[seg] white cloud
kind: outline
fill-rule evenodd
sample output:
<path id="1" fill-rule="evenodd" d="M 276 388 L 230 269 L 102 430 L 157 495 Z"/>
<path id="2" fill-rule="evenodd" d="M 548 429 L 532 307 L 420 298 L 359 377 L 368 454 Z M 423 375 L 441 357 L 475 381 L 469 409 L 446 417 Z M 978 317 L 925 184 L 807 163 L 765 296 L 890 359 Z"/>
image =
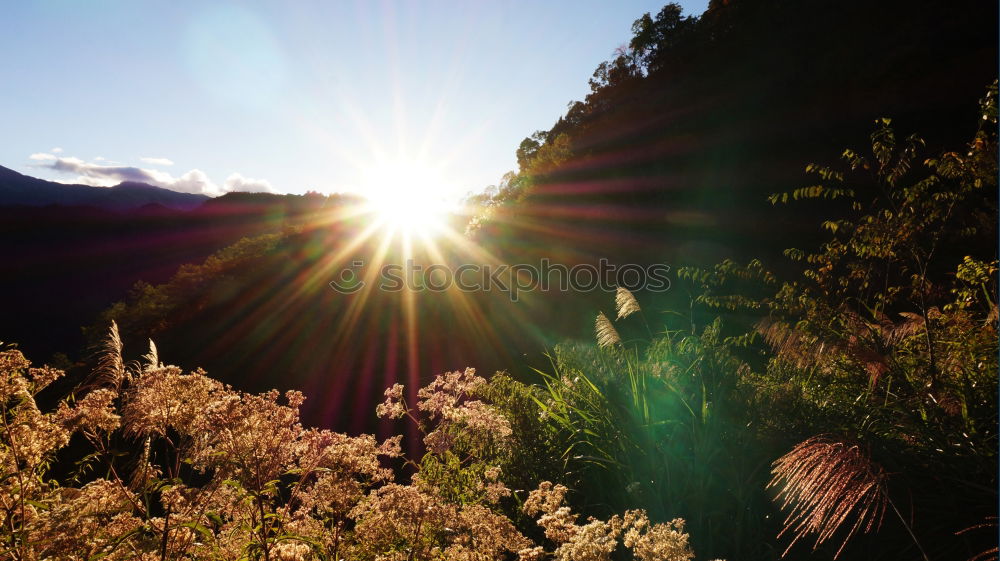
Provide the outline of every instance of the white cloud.
<path id="1" fill-rule="evenodd" d="M 278 193 L 267 180 L 250 178 L 234 172 L 227 178 L 222 186 L 217 185 L 201 170 L 193 169 L 177 177 L 161 170 L 122 165 L 113 165 L 103 158 L 94 158 L 103 163 L 89 163 L 74 157 L 62 157 L 49 153 L 34 153 L 28 158 L 37 162 L 35 166 L 66 174 L 73 174 L 77 176 L 70 182 L 96 186 L 111 186 L 127 181 L 144 183 L 181 192 L 216 196 L 231 191 Z M 165 158 L 142 158 L 143 161 L 156 160 L 162 165 L 169 165 L 162 162 L 171 162 Z"/>
<path id="2" fill-rule="evenodd" d="M 63 149 L 60 147 L 54 147 L 49 151 L 55 154 L 57 154 L 63 152 Z"/>
<path id="3" fill-rule="evenodd" d="M 174 162 L 166 158 L 152 157 L 141 157 L 140 160 L 145 163 L 153 165 L 166 166 L 170 166 L 174 165 Z"/>
<path id="4" fill-rule="evenodd" d="M 224 184 L 225 191 L 278 193 L 266 179 L 257 179 L 245 177 L 238 173 L 232 173 L 226 180 Z"/>
<path id="5" fill-rule="evenodd" d="M 197 169 L 192 169 L 176 179 L 172 179 L 169 183 L 159 185 L 177 191 L 191 193 L 198 193 L 213 196 L 220 195 L 225 192 L 212 182 L 205 173 Z M 162 174 L 169 178 L 169 174 Z"/>

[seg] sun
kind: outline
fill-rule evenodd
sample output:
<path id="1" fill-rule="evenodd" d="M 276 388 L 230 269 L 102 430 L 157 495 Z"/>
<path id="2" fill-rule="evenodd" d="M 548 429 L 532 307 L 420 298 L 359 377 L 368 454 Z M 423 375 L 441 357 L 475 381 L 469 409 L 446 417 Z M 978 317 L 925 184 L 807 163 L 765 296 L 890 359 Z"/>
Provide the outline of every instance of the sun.
<path id="1" fill-rule="evenodd" d="M 362 194 L 368 201 L 368 208 L 385 229 L 409 234 L 430 235 L 440 232 L 445 226 L 447 217 L 454 208 L 455 203 L 450 195 L 454 193 L 453 187 L 445 178 L 438 167 L 417 160 L 401 159 L 374 165 L 364 173 Z"/>

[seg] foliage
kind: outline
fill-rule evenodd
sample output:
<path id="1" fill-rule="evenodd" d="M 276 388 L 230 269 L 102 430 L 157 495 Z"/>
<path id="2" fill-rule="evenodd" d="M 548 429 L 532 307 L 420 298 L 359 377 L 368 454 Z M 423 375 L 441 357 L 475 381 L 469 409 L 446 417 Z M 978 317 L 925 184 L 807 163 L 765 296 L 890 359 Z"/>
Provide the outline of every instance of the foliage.
<path id="1" fill-rule="evenodd" d="M 126 364 L 115 332 L 92 380 L 48 413 L 35 400 L 60 373 L 50 368 L 33 369 L 16 350 L 0 353 L 3 437 L 0 441 L 0 544 L 7 558 L 132 559 L 568 559 L 690 559 L 692 548 L 742 559 L 773 558 L 803 540 L 834 557 L 878 530 L 879 545 L 868 556 L 982 557 L 972 530 L 995 527 L 997 422 L 996 83 L 983 101 L 980 127 L 968 148 L 921 161 L 924 142 L 916 136 L 898 137 L 889 119 L 877 120 L 869 154 L 847 149 L 842 166 L 809 165 L 816 183 L 770 196 L 773 204 L 798 202 L 825 213 L 823 245 L 813 250 L 790 248 L 785 253 L 800 271 L 792 277 L 771 271 L 762 259 L 680 271 L 700 291 L 695 302 L 718 317 L 654 335 L 634 294 L 618 291 L 616 314 L 597 316 L 598 345 L 560 345 L 536 386 L 502 375 L 487 382 L 470 370 L 441 375 L 407 402 L 402 385 L 389 388 L 379 413 L 413 422 L 427 452 L 403 459 L 398 437 L 384 442 L 300 426 L 301 393 L 243 394 L 204 375 L 162 365 L 153 347 L 141 365 Z M 833 50 L 818 62 L 810 45 L 843 44 L 844 30 L 803 3 L 713 2 L 703 18 L 684 18 L 675 4 L 635 21 L 632 41 L 594 71 L 590 93 L 551 128 L 523 140 L 516 153 L 519 168 L 490 191 L 469 201 L 478 215 L 469 228 L 521 214 L 543 221 L 546 234 L 561 229 L 549 184 L 574 194 L 572 207 L 627 199 L 635 208 L 684 207 L 666 178 L 691 165 L 703 173 L 681 176 L 699 197 L 746 212 L 732 193 L 756 195 L 741 178 L 757 168 L 729 165 L 730 177 L 714 175 L 720 162 L 798 157 L 792 149 L 775 155 L 767 134 L 779 121 L 819 144 L 836 125 L 798 120 L 851 90 L 885 93 L 908 78 L 893 43 L 914 33 L 884 21 L 913 23 L 902 3 L 838 5 L 822 14 L 875 22 L 851 58 Z M 186 266 L 164 286 L 138 285 L 128 303 L 117 303 L 90 332 L 95 341 L 112 318 L 143 336 L 165 330 L 164 320 L 198 312 L 215 288 L 276 247 L 281 234 L 244 240 L 197 266 Z M 919 76 L 952 66 L 946 56 L 930 67 L 915 63 Z M 900 82 L 876 82 L 886 66 L 899 70 Z M 649 338 L 629 338 L 640 321 Z M 594 195 L 608 178 L 614 192 Z M 785 507 L 784 529 L 774 513 Z M 776 502 L 766 496 L 769 475 Z M 770 96 L 776 84 L 788 95 Z"/>
<path id="2" fill-rule="evenodd" d="M 513 452 L 497 461 L 536 471 L 554 461 L 565 498 L 586 512 L 604 515 L 641 505 L 655 521 L 684 517 L 700 551 L 732 558 L 769 558 L 796 553 L 798 540 L 808 540 L 825 555 L 857 554 L 850 546 L 865 533 L 879 533 L 865 545 L 871 557 L 989 555 L 989 541 L 972 531 L 993 525 L 996 493 L 997 354 L 996 161 L 996 84 L 982 102 L 982 124 L 966 150 L 921 160 L 922 140 L 912 135 L 899 142 L 889 120 L 877 121 L 870 155 L 845 150 L 846 170 L 810 164 L 806 172 L 820 177 L 818 184 L 771 197 L 772 202 L 823 200 L 836 215 L 822 224 L 828 239 L 814 252 L 791 248 L 785 254 L 802 268 L 796 277 L 773 272 L 759 259 L 744 265 L 728 259 L 710 268 L 684 268 L 678 274 L 698 290 L 689 330 L 666 330 L 648 339 L 627 337 L 636 323 L 650 330 L 635 294 L 618 289 L 615 314 L 599 313 L 595 322 L 596 345 L 565 344 L 556 348 L 550 372 L 539 372 L 540 385 L 526 385 L 504 378 L 493 394 L 512 393 L 520 398 L 499 406 L 508 418 L 528 428 L 513 438 L 531 446 L 531 457 Z M 728 318 L 699 322 L 704 309 Z"/>
<path id="3" fill-rule="evenodd" d="M 803 199 L 847 200 L 842 215 L 822 223 L 829 237 L 816 252 L 789 249 L 785 255 L 802 265 L 801 278 L 782 282 L 756 261 L 744 267 L 729 261 L 708 269 L 684 269 L 679 274 L 700 287 L 699 302 L 713 309 L 738 312 L 753 322 L 753 330 L 730 340 L 744 345 L 760 340 L 769 352 L 766 366 L 747 380 L 758 387 L 754 421 L 774 432 L 828 433 L 869 446 L 873 459 L 887 467 L 889 486 L 914 496 L 910 514 L 897 516 L 924 557 L 954 553 L 959 545 L 943 538 L 963 528 L 939 511 L 943 505 L 962 500 L 972 524 L 995 511 L 997 394 L 997 260 L 995 240 L 996 204 L 996 82 L 982 102 L 982 123 L 966 150 L 925 159 L 922 174 L 916 164 L 922 141 L 914 135 L 899 142 L 888 118 L 877 121 L 869 156 L 850 149 L 843 153 L 847 171 L 811 164 L 806 171 L 820 176 L 821 184 L 770 197 L 773 204 Z M 799 538 L 814 532 L 819 545 L 840 525 L 849 525 L 844 542 L 862 525 L 870 530 L 872 521 L 861 515 L 828 518 L 829 508 L 846 509 L 853 495 L 845 490 L 838 499 L 811 497 L 813 507 L 796 506 L 785 527 Z M 808 456 L 797 448 L 776 462 L 775 475 L 795 473 Z M 814 477 L 809 495 L 830 490 Z M 918 538 L 909 527 L 914 518 L 928 537 Z M 923 553 L 928 541 L 938 549 Z"/>
<path id="4" fill-rule="evenodd" d="M 767 460 L 755 446 L 752 432 L 739 421 L 743 416 L 738 374 L 747 368 L 722 346 L 718 322 L 697 335 L 670 332 L 643 343 L 643 347 L 608 339 L 615 326 L 603 313 L 598 318 L 598 338 L 605 342 L 598 347 L 565 344 L 556 348 L 551 372 L 540 372 L 542 387 L 515 389 L 533 400 L 533 407 L 503 408 L 509 418 L 541 417 L 541 427 L 535 426 L 530 438 L 545 444 L 536 444 L 533 453 L 547 455 L 534 460 L 540 464 L 556 462 L 558 481 L 574 491 L 573 502 L 585 511 L 601 515 L 639 507 L 649 512 L 652 519 L 664 522 L 683 517 L 695 537 L 695 548 L 712 556 L 746 557 L 763 554 L 760 536 L 768 534 L 763 525 L 770 507 L 765 493 Z M 634 295 L 618 293 L 618 315 L 636 320 L 642 314 Z M 512 460 L 523 466 L 524 458 L 516 453 Z M 699 541 L 699 532 L 708 537 Z"/>
<path id="5" fill-rule="evenodd" d="M 500 208 L 515 205 L 522 202 L 531 194 L 537 183 L 571 157 L 570 138 L 565 134 L 553 135 L 551 141 L 547 140 L 547 135 L 537 131 L 533 136 L 525 139 L 517 151 L 517 155 L 520 171 L 506 173 L 498 186 L 491 186 L 482 193 L 468 198 L 466 204 L 472 217 L 467 227 L 466 233 L 473 233 L 489 221 Z"/>
<path id="6" fill-rule="evenodd" d="M 388 389 L 379 415 L 411 418 L 425 435 L 428 451 L 418 460 L 406 460 L 416 471 L 405 483 L 384 462 L 402 456 L 399 435 L 379 443 L 372 435 L 352 436 L 301 426 L 297 412 L 305 397 L 299 392 L 252 394 L 241 393 L 197 371 L 190 373 L 160 363 L 154 345 L 141 363 L 125 364 L 116 325 L 112 325 L 104 356 L 92 379 L 48 413 L 39 409 L 34 398 L 63 373 L 50 368 L 34 368 L 16 349 L 0 351 L 0 417 L 4 421 L 0 447 L 0 549 L 4 558 L 16 560 L 59 559 L 351 560 L 518 559 L 608 560 L 621 541 L 641 561 L 687 561 L 693 557 L 681 519 L 667 525 L 651 525 L 644 512 L 634 511 L 577 527 L 568 523 L 561 534 L 549 536 L 556 549 L 550 553 L 526 539 L 496 505 L 512 491 L 501 481 L 502 470 L 483 461 L 510 444 L 511 426 L 491 405 L 472 396 L 487 383 L 471 370 L 444 374 L 419 391 L 415 408 L 408 407 L 400 384 Z M 63 481 L 54 479 L 71 439 L 85 442 L 90 452 L 75 461 L 77 469 Z M 535 506 L 552 485 L 543 481 L 525 504 L 525 513 L 549 529 L 552 511 Z M 577 520 L 567 508 L 548 502 L 567 521 Z"/>
<path id="7" fill-rule="evenodd" d="M 226 290 L 218 285 L 237 273 L 239 268 L 273 251 L 292 229 L 281 233 L 266 234 L 242 239 L 212 254 L 200 264 L 186 264 L 181 266 L 168 282 L 156 286 L 140 281 L 135 284 L 126 300 L 117 302 L 101 313 L 97 321 L 85 329 L 90 345 L 94 346 L 100 342 L 106 327 L 110 322 L 119 322 L 127 332 L 140 334 L 148 338 L 155 337 L 171 326 L 167 322 L 178 322 L 198 312 L 214 291 Z"/>

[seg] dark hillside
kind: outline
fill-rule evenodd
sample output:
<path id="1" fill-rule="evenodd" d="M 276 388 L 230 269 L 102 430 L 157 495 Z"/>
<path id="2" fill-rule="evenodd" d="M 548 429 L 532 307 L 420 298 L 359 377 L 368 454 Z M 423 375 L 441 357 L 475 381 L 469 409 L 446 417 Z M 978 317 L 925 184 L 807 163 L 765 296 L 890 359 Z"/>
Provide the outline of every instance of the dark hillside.
<path id="1" fill-rule="evenodd" d="M 708 262 L 749 249 L 764 249 L 772 255 L 785 247 L 785 238 L 812 234 L 817 213 L 792 224 L 768 207 L 766 195 L 800 187 L 810 180 L 802 171 L 808 162 L 831 163 L 846 146 L 862 146 L 876 118 L 889 117 L 901 133 L 916 132 L 926 140 L 929 155 L 963 143 L 974 131 L 976 100 L 997 74 L 997 4 L 993 2 L 858 2 L 733 0 L 713 3 L 700 19 L 686 18 L 669 5 L 655 17 L 638 20 L 629 50 L 597 69 L 588 99 L 575 103 L 553 127 L 522 143 L 520 175 L 509 185 L 521 203 L 494 216 L 504 227 L 483 233 L 500 247 L 517 238 L 529 244 L 539 230 L 556 231 L 571 244 L 574 238 L 590 239 L 589 231 L 601 229 L 605 243 L 586 246 L 602 255 L 627 251 L 631 239 L 661 240 L 659 255 L 650 255 L 646 244 L 638 258 Z M 558 160 L 545 164 L 545 148 L 558 148 Z"/>
<path id="2" fill-rule="evenodd" d="M 913 133 L 927 141 L 921 159 L 961 146 L 974 134 L 978 118 L 976 102 L 997 75 L 997 4 L 993 2 L 906 2 L 734 0 L 713 3 L 701 18 L 685 17 L 673 4 L 635 21 L 633 40 L 617 56 L 596 68 L 587 99 L 573 103 L 556 124 L 525 139 L 517 150 L 520 169 L 484 195 L 472 198 L 485 216 L 474 234 L 483 247 L 511 262 L 535 263 L 546 257 L 562 263 L 666 263 L 674 269 L 752 255 L 776 270 L 791 270 L 781 251 L 821 241 L 818 224 L 843 206 L 839 201 L 807 201 L 790 213 L 767 202 L 768 195 L 816 184 L 820 177 L 804 172 L 808 163 L 836 166 L 844 148 L 864 149 L 876 119 L 890 118 L 901 137 Z M 558 293 L 545 304 L 567 311 L 547 324 L 567 335 L 588 336 L 590 316 L 602 297 L 593 295 L 584 306 Z M 677 290 L 649 297 L 658 309 L 687 309 L 690 294 Z M 880 194 L 875 184 L 850 185 L 868 198 Z"/>
<path id="3" fill-rule="evenodd" d="M 141 280 L 155 283 L 165 281 L 184 263 L 200 261 L 213 252 L 244 237 L 275 231 L 298 221 L 328 202 L 325 197 L 233 193 L 211 200 L 193 210 L 183 211 L 150 203 L 128 211 L 117 211 L 87 206 L 0 207 L 0 251 L 5 256 L 0 265 L 0 290 L 8 297 L 0 321 L 0 341 L 17 341 L 26 351 L 46 359 L 57 351 L 78 357 L 83 341 L 79 328 L 92 322 L 95 315 Z M 149 186 L 125 188 L 145 189 Z"/>

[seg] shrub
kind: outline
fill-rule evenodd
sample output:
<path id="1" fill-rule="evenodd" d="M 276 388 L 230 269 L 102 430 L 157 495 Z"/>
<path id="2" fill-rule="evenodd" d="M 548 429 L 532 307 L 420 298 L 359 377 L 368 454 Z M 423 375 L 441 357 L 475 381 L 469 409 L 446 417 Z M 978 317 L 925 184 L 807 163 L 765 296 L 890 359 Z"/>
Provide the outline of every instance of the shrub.
<path id="1" fill-rule="evenodd" d="M 525 538 L 497 505 L 511 494 L 500 468 L 486 461 L 511 446 L 512 425 L 490 404 L 475 396 L 488 383 L 471 369 L 441 375 L 418 392 L 419 401 L 411 408 L 403 399 L 403 386 L 390 387 L 378 413 L 390 417 L 410 417 L 424 434 L 428 450 L 417 459 L 403 459 L 416 469 L 409 478 L 387 467 L 386 460 L 402 457 L 399 435 L 379 443 L 372 435 L 350 436 L 300 425 L 298 409 L 305 397 L 299 392 L 248 394 L 234 390 L 199 371 L 188 373 L 160 363 L 154 346 L 141 363 L 125 364 L 121 357 L 122 345 L 114 325 L 102 360 L 90 380 L 50 412 L 39 410 L 34 397 L 63 373 L 49 368 L 35 368 L 15 349 L 0 350 L 0 415 L 4 421 L 0 445 L 0 556 L 20 561 L 43 559 L 366 560 L 463 560 L 528 559 L 603 560 L 621 546 L 633 551 L 636 559 L 670 561 L 691 559 L 682 522 L 651 526 L 641 511 L 572 528 L 551 543 L 553 553 Z M 70 440 L 86 444 L 90 452 L 73 460 Z M 547 525 L 546 512 L 526 507 L 527 515 L 543 514 L 538 523 Z M 546 492 L 551 484 L 543 483 L 530 497 Z M 612 529 L 598 537 L 593 530 L 605 526 Z M 60 481 L 52 475 L 70 473 Z"/>

